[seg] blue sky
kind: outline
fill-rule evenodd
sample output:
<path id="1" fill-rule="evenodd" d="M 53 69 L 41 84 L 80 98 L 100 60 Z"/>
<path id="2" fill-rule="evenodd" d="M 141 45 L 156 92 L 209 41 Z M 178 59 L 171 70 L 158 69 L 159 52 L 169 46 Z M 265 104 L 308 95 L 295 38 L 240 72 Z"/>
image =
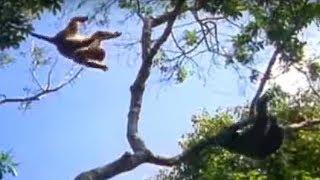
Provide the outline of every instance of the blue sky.
<path id="1" fill-rule="evenodd" d="M 20 164 L 18 170 L 19 176 L 15 178 L 8 177 L 9 180 L 44 180 L 71 179 L 81 172 L 88 169 L 105 164 L 119 157 L 125 151 L 130 150 L 126 137 L 127 116 L 130 99 L 129 88 L 135 78 L 141 59 L 136 56 L 137 48 L 130 51 L 121 48 L 116 44 L 140 39 L 141 25 L 132 20 L 122 23 L 118 23 L 124 14 L 118 10 L 113 10 L 111 23 L 107 28 L 113 31 L 120 31 L 124 33 L 123 37 L 104 43 L 107 50 L 107 62 L 110 69 L 105 73 L 87 68 L 74 85 L 68 86 L 56 93 L 52 94 L 33 104 L 32 109 L 25 112 L 17 110 L 17 104 L 8 104 L 0 106 L 1 132 L 0 150 L 11 150 L 15 158 Z M 191 130 L 191 116 L 200 112 L 202 108 L 206 108 L 209 112 L 213 112 L 216 108 L 236 105 L 245 103 L 252 94 L 242 93 L 238 78 L 232 71 L 221 68 L 214 70 L 205 83 L 196 77 L 189 78 L 184 84 L 164 84 L 159 82 L 159 76 L 155 70 L 147 84 L 139 126 L 141 135 L 150 149 L 154 152 L 163 155 L 174 155 L 180 152 L 178 141 L 183 134 Z M 31 61 L 29 57 L 25 58 L 20 56 L 15 64 L 0 71 L 0 93 L 6 93 L 9 97 L 22 95 L 21 89 L 26 85 L 32 84 L 28 71 L 28 65 Z M 22 45 L 21 50 L 27 51 L 33 42 L 48 49 L 48 55 L 59 58 L 59 67 L 54 73 L 57 82 L 63 74 L 73 63 L 60 56 L 52 46 L 46 43 L 29 37 Z M 35 21 L 36 32 L 48 34 L 57 32 L 68 18 L 80 14 L 76 12 L 62 19 L 46 14 L 39 20 Z M 145 164 L 132 171 L 116 176 L 114 180 L 137 180 L 151 176 L 157 172 L 158 166 Z M 92 32 L 99 27 L 88 26 L 87 31 Z"/>

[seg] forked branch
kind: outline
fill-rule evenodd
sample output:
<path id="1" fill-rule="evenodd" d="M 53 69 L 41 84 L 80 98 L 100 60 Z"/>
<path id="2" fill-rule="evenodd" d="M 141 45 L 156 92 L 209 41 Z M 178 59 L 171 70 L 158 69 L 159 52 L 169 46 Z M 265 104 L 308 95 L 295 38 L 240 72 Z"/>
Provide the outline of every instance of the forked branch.
<path id="1" fill-rule="evenodd" d="M 152 65 L 152 61 L 159 49 L 169 36 L 172 30 L 173 25 L 177 16 L 179 15 L 180 9 L 185 1 L 181 1 L 177 5 L 171 13 L 170 11 L 171 16 L 168 15 L 167 24 L 162 34 L 152 47 L 151 45 L 152 19 L 148 18 L 144 18 L 144 23 L 143 27 L 141 43 L 142 49 L 142 64 L 139 71 L 136 79 L 130 89 L 131 93 L 131 99 L 128 117 L 127 137 L 130 145 L 134 152 L 139 152 L 146 151 L 147 149 L 144 144 L 143 140 L 138 136 L 138 122 L 142 104 L 146 81 L 149 78 Z"/>
<path id="2" fill-rule="evenodd" d="M 152 45 L 151 36 L 154 20 L 158 18 L 143 17 L 143 27 L 141 40 L 142 52 L 142 63 L 136 78 L 133 84 L 130 88 L 131 98 L 128 116 L 127 134 L 127 138 L 134 153 L 132 154 L 128 152 L 124 153 L 120 158 L 106 165 L 89 170 L 78 175 L 75 179 L 78 180 L 102 180 L 110 178 L 118 174 L 131 170 L 144 163 L 151 163 L 161 165 L 172 165 L 169 160 L 153 155 L 151 151 L 147 149 L 142 139 L 138 135 L 138 122 L 140 118 L 141 107 L 143 100 L 143 96 L 147 79 L 149 78 L 154 56 L 155 56 L 159 49 L 168 38 L 172 30 L 172 28 L 177 16 L 181 13 L 180 11 L 185 1 L 183 0 L 178 2 L 173 11 L 161 16 L 161 23 L 166 23 L 166 26 L 158 40 L 156 40 Z M 160 22 L 158 21 L 158 26 Z"/>
<path id="3" fill-rule="evenodd" d="M 84 69 L 85 68 L 81 68 L 75 73 L 70 75 L 70 77 L 66 77 L 66 80 L 65 80 L 56 86 L 54 87 L 50 87 L 50 79 L 48 79 L 48 83 L 45 88 L 39 83 L 34 74 L 34 72 L 32 72 L 32 76 L 37 85 L 40 89 L 38 92 L 30 96 L 25 97 L 9 98 L 8 98 L 4 95 L 1 96 L 0 105 L 2 105 L 8 103 L 30 103 L 34 101 L 38 101 L 46 95 L 59 91 L 61 89 L 75 80 L 80 74 Z M 51 78 L 51 69 L 48 76 L 48 78 Z"/>

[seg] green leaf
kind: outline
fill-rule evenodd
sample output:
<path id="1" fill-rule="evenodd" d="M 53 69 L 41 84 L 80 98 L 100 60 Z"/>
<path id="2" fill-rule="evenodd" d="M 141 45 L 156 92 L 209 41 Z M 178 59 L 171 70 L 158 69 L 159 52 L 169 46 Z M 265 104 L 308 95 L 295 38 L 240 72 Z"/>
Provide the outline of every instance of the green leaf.
<path id="1" fill-rule="evenodd" d="M 186 40 L 186 44 L 189 46 L 192 46 L 197 43 L 198 38 L 197 33 L 195 29 L 191 30 L 192 31 L 186 30 L 185 32 L 184 39 Z"/>
<path id="2" fill-rule="evenodd" d="M 188 73 L 187 69 L 183 67 L 179 67 L 176 77 L 177 82 L 180 83 L 184 82 L 184 81 L 187 77 L 189 73 Z"/>

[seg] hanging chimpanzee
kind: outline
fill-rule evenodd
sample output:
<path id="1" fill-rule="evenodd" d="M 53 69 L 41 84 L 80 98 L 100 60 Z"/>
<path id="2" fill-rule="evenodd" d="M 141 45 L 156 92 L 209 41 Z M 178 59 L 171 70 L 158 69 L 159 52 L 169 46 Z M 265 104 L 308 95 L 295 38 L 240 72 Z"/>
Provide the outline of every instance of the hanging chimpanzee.
<path id="1" fill-rule="evenodd" d="M 266 93 L 261 97 L 257 101 L 255 109 L 256 111 L 254 115 L 249 118 L 254 120 L 253 124 L 244 127 L 233 125 L 227 128 L 224 135 L 219 136 L 214 136 L 203 141 L 191 148 L 191 152 L 198 152 L 205 147 L 212 145 L 219 146 L 228 150 L 235 153 L 244 155 L 251 158 L 258 159 L 263 159 L 270 155 L 274 153 L 279 149 L 282 144 L 284 137 L 284 129 L 277 124 L 277 119 L 273 116 L 268 113 L 267 107 L 267 103 L 271 98 L 270 94 Z"/>

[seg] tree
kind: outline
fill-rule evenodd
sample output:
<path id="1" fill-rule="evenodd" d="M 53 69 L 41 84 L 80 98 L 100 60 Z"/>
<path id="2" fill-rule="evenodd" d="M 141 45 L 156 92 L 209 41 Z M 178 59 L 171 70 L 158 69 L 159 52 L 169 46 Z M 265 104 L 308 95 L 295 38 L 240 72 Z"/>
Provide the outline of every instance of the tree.
<path id="1" fill-rule="evenodd" d="M 141 46 L 141 66 L 130 89 L 131 97 L 128 117 L 127 138 L 133 153 L 127 152 L 117 159 L 105 165 L 89 170 L 78 175 L 76 180 L 93 179 L 107 179 L 124 172 L 132 170 L 142 164 L 149 163 L 164 166 L 174 166 L 186 161 L 190 151 L 186 149 L 183 153 L 173 157 L 165 157 L 157 155 L 150 150 L 139 135 L 138 126 L 146 84 L 152 69 L 159 69 L 165 80 L 174 80 L 180 84 L 190 75 L 190 71 L 196 71 L 199 64 L 194 59 L 204 53 L 208 53 L 219 57 L 219 60 L 224 60 L 226 66 L 239 70 L 243 65 L 251 71 L 250 79 L 253 83 L 261 74 L 262 76 L 259 86 L 251 104 L 250 112 L 264 89 L 267 82 L 272 78 L 271 71 L 276 61 L 280 62 L 285 69 L 302 61 L 304 43 L 298 37 L 298 33 L 312 23 L 317 22 L 319 15 L 319 3 L 306 1 L 294 0 L 288 2 L 280 1 L 191 1 L 142 1 L 120 0 L 100 4 L 102 14 L 106 15 L 106 8 L 116 5 L 120 8 L 128 11 L 128 18 L 137 18 L 143 23 L 140 40 Z M 261 73 L 254 66 L 256 54 L 269 49 L 272 53 L 265 72 Z M 223 24 L 231 25 L 234 31 L 225 38 L 221 36 L 219 29 Z M 192 19 L 191 25 L 176 25 L 178 21 L 182 22 L 186 19 Z M 180 27 L 184 31 L 180 37 L 175 37 Z M 228 132 L 220 131 L 217 135 L 223 134 Z M 99 8 L 95 13 L 99 14 Z M 104 22 L 97 20 L 100 24 Z M 247 14 L 251 18 L 246 18 Z M 244 23 L 245 20 L 250 22 Z"/>

